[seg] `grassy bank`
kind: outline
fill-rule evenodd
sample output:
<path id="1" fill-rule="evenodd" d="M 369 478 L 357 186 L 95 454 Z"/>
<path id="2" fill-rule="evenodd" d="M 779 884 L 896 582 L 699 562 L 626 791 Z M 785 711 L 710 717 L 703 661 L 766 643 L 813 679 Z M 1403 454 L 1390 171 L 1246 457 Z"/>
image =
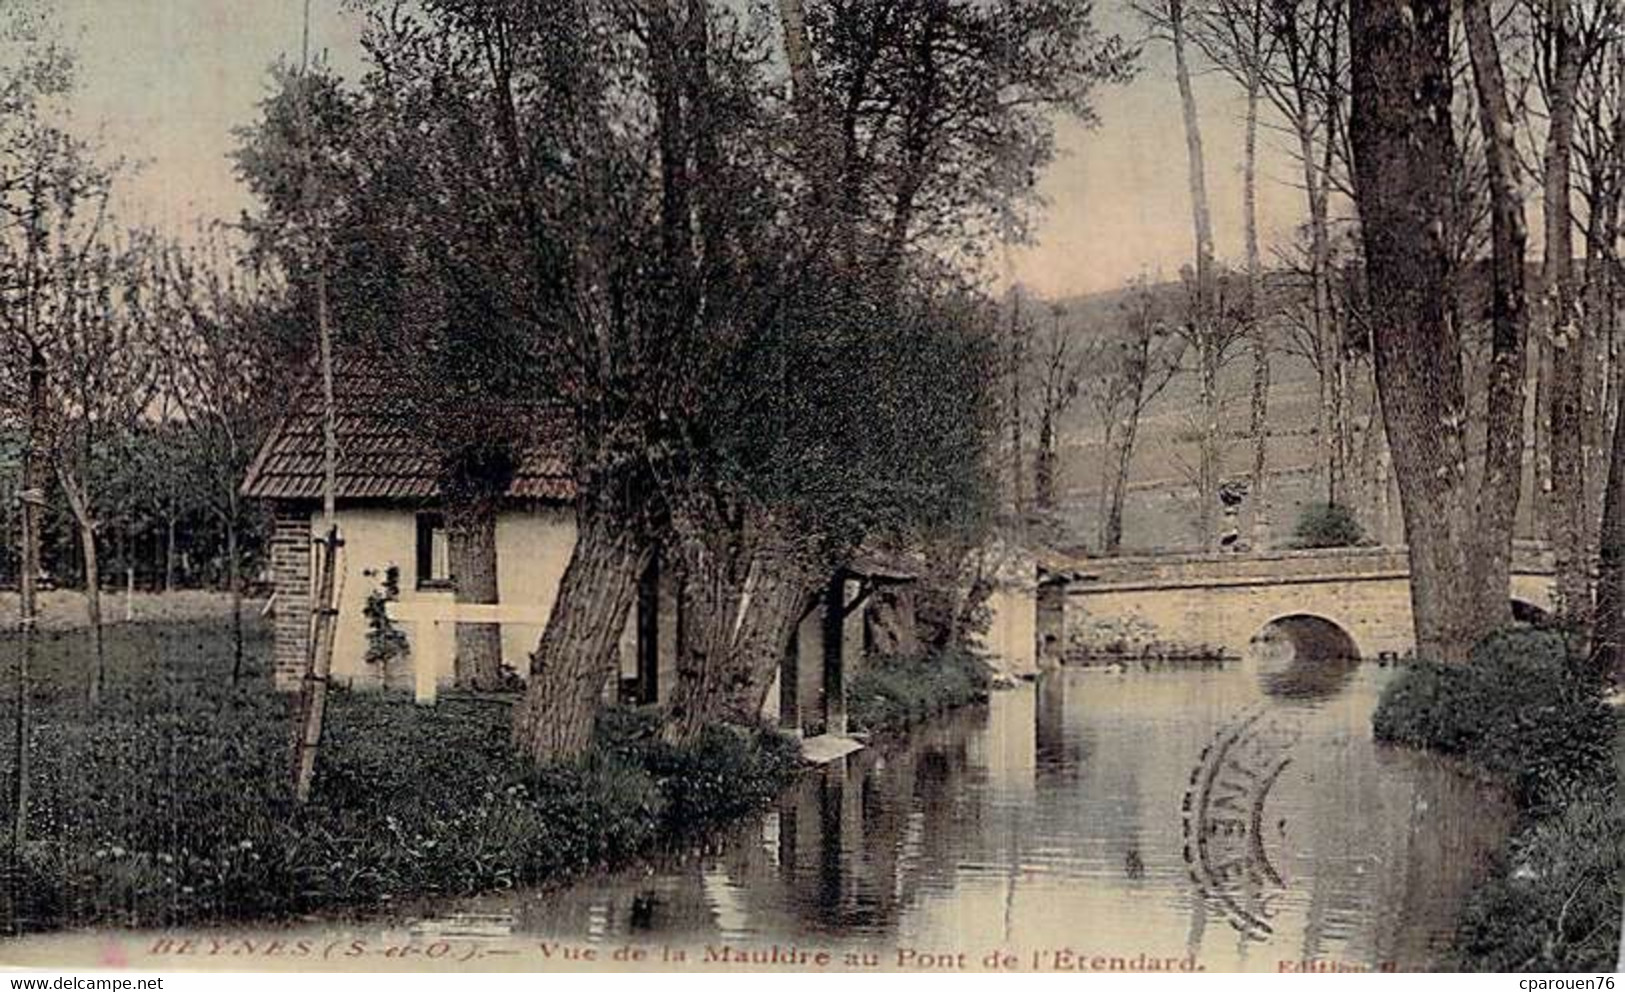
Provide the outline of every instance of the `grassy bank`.
<path id="1" fill-rule="evenodd" d="M 913 657 L 871 656 L 848 685 L 848 718 L 853 730 L 871 733 L 895 732 L 949 709 L 986 700 L 990 685 L 991 669 L 979 654 L 963 646 Z"/>
<path id="2" fill-rule="evenodd" d="M 1466 665 L 1416 664 L 1391 683 L 1372 717 L 1377 739 L 1431 750 L 1457 759 L 1506 788 L 1523 814 L 1490 876 L 1470 897 L 1460 919 L 1451 965 L 1466 971 L 1609 971 L 1614 965 L 1619 936 L 1625 808 L 1617 784 L 1625 766 L 1617 713 L 1603 702 L 1602 686 L 1571 674 L 1560 638 L 1551 633 L 1521 632 L 1496 636 L 1478 649 Z"/>
<path id="3" fill-rule="evenodd" d="M 0 861 L 8 875 L 0 897 L 0 928 L 39 930 L 89 924 L 141 927 L 280 916 L 331 907 L 549 882 L 635 858 L 757 809 L 788 785 L 800 763 L 795 743 L 772 731 L 713 727 L 691 748 L 660 745 L 651 715 L 616 709 L 601 719 L 593 752 L 580 764 L 536 770 L 508 755 L 508 707 L 496 703 L 451 700 L 423 709 L 400 697 L 334 691 L 314 796 L 307 808 L 294 808 L 289 795 L 290 701 L 263 688 L 264 634 L 253 641 L 256 670 L 238 688 L 229 685 L 229 632 L 222 626 L 133 626 L 110 633 L 110 681 L 104 703 L 92 712 L 81 701 L 82 652 L 73 634 L 48 638 L 43 650 L 31 752 L 30 841 L 19 853 L 0 840 Z M 0 760 L 0 773 L 10 782 L 10 750 Z"/>

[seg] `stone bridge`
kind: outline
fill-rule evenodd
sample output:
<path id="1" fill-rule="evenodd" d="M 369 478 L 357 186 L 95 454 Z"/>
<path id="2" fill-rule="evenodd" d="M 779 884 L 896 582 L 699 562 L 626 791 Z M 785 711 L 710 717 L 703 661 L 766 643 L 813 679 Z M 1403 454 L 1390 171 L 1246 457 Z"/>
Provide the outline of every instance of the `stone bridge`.
<path id="1" fill-rule="evenodd" d="M 1415 650 L 1407 552 L 1404 546 L 1277 551 L 1248 554 L 1178 554 L 1051 562 L 1040 569 L 1037 618 L 1040 665 L 1143 658 L 1242 657 L 1254 643 L 1285 637 L 1297 645 L 1352 658 L 1399 656 Z M 1552 608 L 1553 560 L 1544 544 L 1516 544 L 1509 593 L 1517 619 L 1537 622 Z"/>

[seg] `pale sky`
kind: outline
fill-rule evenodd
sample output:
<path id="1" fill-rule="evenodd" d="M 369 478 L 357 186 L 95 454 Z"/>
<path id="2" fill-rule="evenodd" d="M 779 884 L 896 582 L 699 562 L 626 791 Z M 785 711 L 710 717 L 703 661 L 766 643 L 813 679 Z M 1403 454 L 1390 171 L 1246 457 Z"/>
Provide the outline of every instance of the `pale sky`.
<path id="1" fill-rule="evenodd" d="M 55 0 L 62 24 L 80 55 L 79 127 L 101 133 L 108 149 L 145 164 L 125 190 L 120 213 L 129 220 L 181 231 L 199 220 L 234 217 L 250 202 L 233 177 L 227 153 L 233 146 L 232 128 L 249 122 L 266 91 L 269 66 L 280 57 L 298 58 L 303 0 Z M 1100 127 L 1088 132 L 1069 120 L 1059 125 L 1061 156 L 1042 180 L 1049 206 L 1036 228 L 1037 244 L 1014 254 L 1015 278 L 1047 296 L 1108 290 L 1141 273 L 1173 277 L 1192 254 L 1183 129 L 1166 47 L 1152 42 L 1135 83 L 1099 94 Z M 1241 108 L 1236 92 L 1215 75 L 1199 79 L 1210 190 L 1219 255 L 1235 261 L 1241 256 Z M 1265 245 L 1288 237 L 1302 215 L 1302 193 L 1289 183 L 1293 168 L 1277 134 L 1262 134 L 1260 201 Z M 339 72 L 352 78 L 360 71 L 359 24 L 336 0 L 313 0 L 313 50 L 324 52 Z M 1137 25 L 1120 0 L 1098 0 L 1102 22 L 1112 30 L 1133 32 Z"/>

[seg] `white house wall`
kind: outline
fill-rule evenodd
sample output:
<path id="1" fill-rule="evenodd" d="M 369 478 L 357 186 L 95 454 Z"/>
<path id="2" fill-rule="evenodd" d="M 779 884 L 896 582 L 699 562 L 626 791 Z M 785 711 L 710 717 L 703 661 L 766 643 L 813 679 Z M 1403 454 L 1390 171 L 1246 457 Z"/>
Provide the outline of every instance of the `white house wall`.
<path id="1" fill-rule="evenodd" d="M 364 610 L 368 595 L 382 584 L 386 568 L 392 565 L 399 569 L 399 600 L 403 603 L 441 602 L 449 605 L 455 596 L 448 590 L 418 590 L 416 568 L 416 513 L 394 508 L 340 508 L 337 520 L 343 540 L 339 610 L 335 636 L 332 677 L 337 682 L 377 686 L 383 674 L 365 661 L 367 626 Z M 501 512 L 497 524 L 499 598 L 506 604 L 532 606 L 541 616 L 550 611 L 575 539 L 574 515 L 565 508 L 542 507 Z M 528 658 L 543 631 L 540 624 L 504 624 L 502 634 L 503 661 L 523 675 L 528 671 Z M 391 666 L 389 685 L 402 688 L 411 685 L 411 662 Z M 442 649 L 437 681 L 443 685 L 453 682 L 453 651 Z M 320 532 L 320 517 L 312 516 L 312 535 Z M 408 629 L 408 637 L 424 636 Z"/>
<path id="2" fill-rule="evenodd" d="M 533 606 L 544 616 L 551 610 L 576 539 L 575 516 L 571 507 L 540 506 L 535 508 L 505 511 L 498 515 L 497 530 L 499 599 L 504 603 Z M 504 661 L 522 675 L 528 675 L 530 654 L 536 649 L 544 625 L 511 624 L 503 626 L 502 647 Z"/>

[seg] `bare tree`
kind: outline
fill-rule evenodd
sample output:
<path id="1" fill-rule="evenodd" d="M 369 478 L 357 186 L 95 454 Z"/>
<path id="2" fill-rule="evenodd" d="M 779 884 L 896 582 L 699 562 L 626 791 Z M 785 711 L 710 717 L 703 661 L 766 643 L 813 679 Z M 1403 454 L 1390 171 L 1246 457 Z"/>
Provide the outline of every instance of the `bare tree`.
<path id="1" fill-rule="evenodd" d="M 94 657 L 90 695 L 93 702 L 99 698 L 106 671 L 98 537 L 105 508 L 99 465 L 127 441 L 157 391 L 158 371 L 154 354 L 136 312 L 140 266 L 137 257 L 146 247 L 118 248 L 99 243 L 80 251 L 59 242 L 54 261 L 55 289 L 46 299 L 46 320 L 51 328 L 47 362 L 51 366 L 52 463 L 79 535 Z"/>
<path id="2" fill-rule="evenodd" d="M 1257 197 L 1257 157 L 1260 106 L 1265 94 L 1266 77 L 1275 58 L 1275 41 L 1269 30 L 1271 5 L 1262 0 L 1211 0 L 1194 8 L 1188 35 L 1207 57 L 1229 75 L 1242 89 L 1245 101 L 1243 156 L 1243 214 L 1247 285 L 1246 310 L 1253 356 L 1249 429 L 1253 449 L 1249 485 L 1253 546 L 1262 547 L 1269 543 L 1270 519 L 1268 461 L 1268 406 L 1271 374 L 1269 328 L 1264 309 L 1263 267 L 1259 244 Z"/>
<path id="3" fill-rule="evenodd" d="M 1039 433 L 1034 472 L 1034 496 L 1037 509 L 1050 512 L 1055 508 L 1058 464 L 1058 424 L 1079 394 L 1083 364 L 1088 356 L 1077 340 L 1073 328 L 1063 324 L 1067 309 L 1059 301 L 1049 305 L 1049 321 L 1034 337 L 1030 372 L 1036 378 Z"/>
<path id="4" fill-rule="evenodd" d="M 101 467 L 128 436 L 153 389 L 151 354 L 140 339 L 131 309 L 138 244 L 113 245 L 106 229 L 106 206 L 116 168 L 98 162 L 90 146 L 49 123 L 34 107 L 23 105 L 6 130 L 3 150 L 9 179 L 0 191 L 4 262 L 12 305 L 1 315 L 12 356 L 30 356 L 37 350 L 47 369 L 43 418 L 49 466 L 68 504 L 80 548 L 93 646 L 88 689 L 93 701 L 99 698 L 105 672 L 97 533 L 102 512 Z"/>
<path id="5" fill-rule="evenodd" d="M 1188 42 L 1190 15 L 1185 0 L 1160 0 L 1156 5 L 1139 8 L 1148 21 L 1163 33 L 1172 48 L 1186 142 L 1188 180 L 1195 244 L 1195 258 L 1189 281 L 1189 312 L 1181 324 L 1195 355 L 1199 386 L 1197 497 L 1198 501 L 1198 540 L 1203 547 L 1213 546 L 1217 539 L 1217 502 L 1222 469 L 1219 445 L 1220 399 L 1218 389 L 1218 374 L 1226 348 L 1214 308 L 1214 243 L 1200 122 L 1193 85 Z"/>
<path id="6" fill-rule="evenodd" d="M 281 298 L 280 289 L 243 284 L 217 235 L 190 249 L 172 246 L 153 253 L 149 278 L 154 289 L 148 309 L 149 335 L 161 359 L 164 395 L 179 413 L 175 435 L 185 440 L 195 461 L 203 470 L 204 501 L 225 532 L 227 583 L 232 605 L 233 652 L 232 681 L 240 679 L 243 660 L 242 504 L 238 487 L 268 419 L 272 364 L 266 327 L 267 303 Z"/>
<path id="7" fill-rule="evenodd" d="M 1117 325 L 1094 343 L 1083 366 L 1086 372 L 1082 388 L 1102 427 L 1103 459 L 1099 505 L 1097 544 L 1101 554 L 1113 557 L 1121 551 L 1125 500 L 1133 462 L 1141 416 L 1179 370 L 1186 339 L 1169 331 L 1150 288 L 1140 281 L 1121 306 Z"/>

